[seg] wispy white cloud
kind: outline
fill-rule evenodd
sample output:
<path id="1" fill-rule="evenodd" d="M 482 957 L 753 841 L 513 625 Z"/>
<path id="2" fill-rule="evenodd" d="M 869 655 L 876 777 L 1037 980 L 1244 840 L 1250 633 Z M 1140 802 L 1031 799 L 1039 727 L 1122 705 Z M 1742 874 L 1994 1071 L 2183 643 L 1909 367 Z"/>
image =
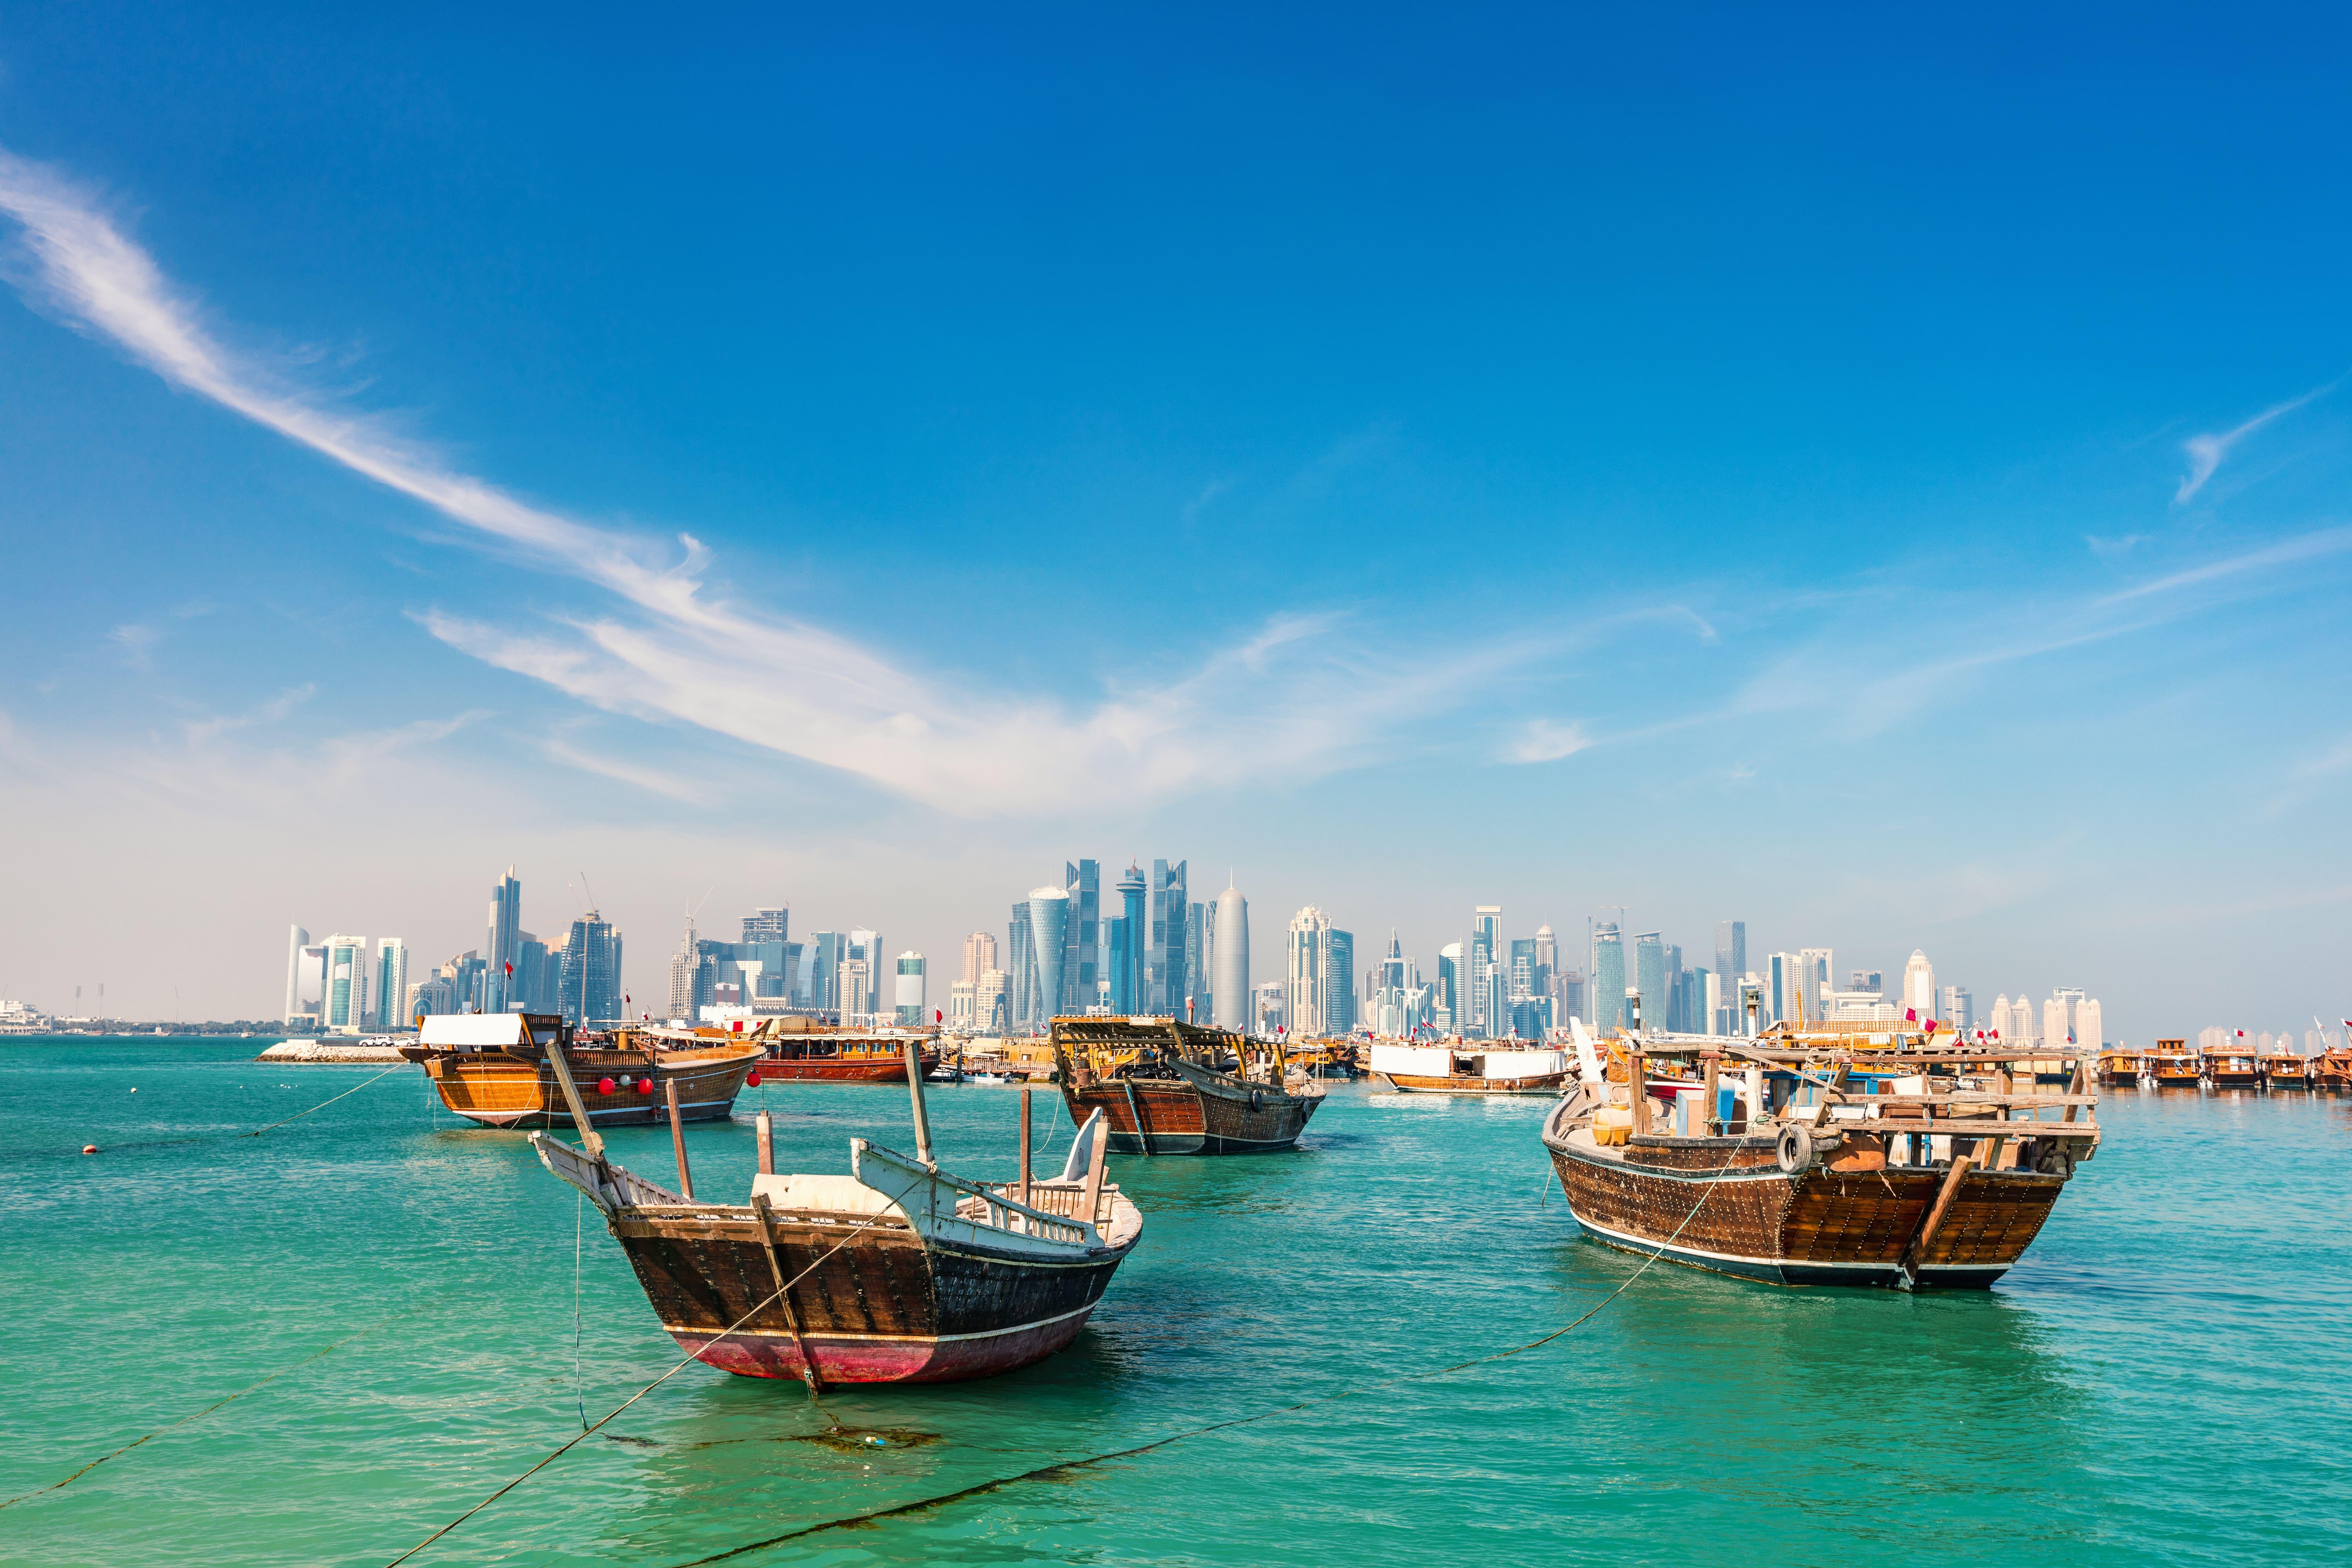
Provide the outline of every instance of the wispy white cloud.
<path id="1" fill-rule="evenodd" d="M 243 714 L 217 716 L 189 721 L 183 727 L 186 741 L 192 746 L 202 745 L 227 732 L 279 721 L 316 693 L 315 684 L 306 683 L 287 690 Z"/>
<path id="2" fill-rule="evenodd" d="M 337 407 L 274 365 L 228 348 L 144 251 L 125 237 L 93 195 L 50 169 L 0 151 L 0 210 L 22 225 L 22 256 L 14 276 L 28 297 L 79 329 L 109 340 L 160 375 L 425 505 L 541 568 L 580 579 L 619 598 L 624 613 L 583 616 L 534 633 L 433 613 L 423 623 L 449 645 L 605 709 L 683 721 L 863 777 L 877 785 L 961 816 L 1055 813 L 1107 795 L 1136 801 L 1268 777 L 1315 776 L 1368 754 L 1381 731 L 1460 701 L 1481 674 L 1539 652 L 1526 643 L 1427 658 L 1389 646 L 1375 655 L 1342 638 L 1339 627 L 1276 621 L 1241 650 L 1217 653 L 1187 676 L 1158 688 L 1120 692 L 1083 711 L 1050 697 L 1009 695 L 909 669 L 819 626 L 738 608 L 707 589 L 708 552 L 687 533 L 669 544 L 624 535 L 527 502 L 454 467 L 377 418 Z M 1311 491 L 1361 460 L 1393 434 L 1381 425 L 1337 444 L 1295 481 Z"/>
<path id="3" fill-rule="evenodd" d="M 2182 445 L 2190 463 L 2178 488 L 2174 504 L 2186 504 L 2200 490 L 2238 442 L 2283 416 L 2303 406 L 2332 390 L 2337 382 L 2331 381 L 2292 399 L 2277 404 L 2228 431 L 2196 435 Z"/>
<path id="4" fill-rule="evenodd" d="M 2104 606 L 2168 593 L 2273 567 L 2311 560 L 2352 550 L 2352 528 L 2341 527 L 2312 531 L 2257 550 L 2183 570 L 2112 595 L 2096 602 Z"/>
<path id="5" fill-rule="evenodd" d="M 1519 763 L 1538 763 L 1560 760 L 1590 747 L 1594 742 L 1580 722 L 1561 723 L 1547 719 L 1536 719 L 1526 723 L 1504 751 L 1503 760 Z"/>
<path id="6" fill-rule="evenodd" d="M 126 662 L 135 668 L 144 670 L 151 668 L 151 650 L 163 635 L 157 627 L 126 623 L 117 626 L 108 634 L 108 637 L 124 649 Z"/>
<path id="7" fill-rule="evenodd" d="M 2131 533 L 2116 536 L 2105 537 L 2086 534 L 2084 541 L 2093 553 L 2103 558 L 2117 557 L 2127 553 L 2137 546 L 2147 540 L 2149 536 L 2144 533 Z"/>
<path id="8" fill-rule="evenodd" d="M 636 788 L 688 805 L 702 805 L 709 804 L 713 792 L 663 771 L 625 760 L 582 752 L 554 735 L 541 741 L 541 750 L 553 760 L 583 772 L 630 784 Z"/>

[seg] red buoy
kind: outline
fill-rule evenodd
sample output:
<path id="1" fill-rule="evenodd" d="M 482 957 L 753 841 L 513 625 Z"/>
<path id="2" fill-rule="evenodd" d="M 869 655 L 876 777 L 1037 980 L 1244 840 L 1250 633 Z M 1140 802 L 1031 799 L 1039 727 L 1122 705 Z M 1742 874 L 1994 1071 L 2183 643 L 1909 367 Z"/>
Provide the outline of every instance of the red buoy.
<path id="1" fill-rule="evenodd" d="M 746 1080 L 747 1086 L 757 1087 L 761 1080 L 760 1073 L 754 1068 L 748 1075 Z"/>
<path id="2" fill-rule="evenodd" d="M 605 1096 L 611 1096 L 615 1092 L 616 1087 L 614 1079 L 608 1076 L 600 1080 L 598 1087 L 600 1094 Z"/>
<path id="3" fill-rule="evenodd" d="M 99 1152 L 96 1144 L 88 1144 L 82 1147 L 82 1153 L 86 1155 L 94 1154 Z"/>
<path id="4" fill-rule="evenodd" d="M 648 1078 L 640 1079 L 636 1086 L 638 1092 L 646 1094 L 650 1094 L 654 1088 L 653 1081 Z"/>

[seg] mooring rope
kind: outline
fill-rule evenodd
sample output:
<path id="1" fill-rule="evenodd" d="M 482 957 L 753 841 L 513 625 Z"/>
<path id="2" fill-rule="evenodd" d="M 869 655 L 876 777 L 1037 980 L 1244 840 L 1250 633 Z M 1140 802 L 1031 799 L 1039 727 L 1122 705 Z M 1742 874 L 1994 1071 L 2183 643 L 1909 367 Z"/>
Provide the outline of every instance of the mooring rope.
<path id="1" fill-rule="evenodd" d="M 0 1510 L 67 1486 L 92 1469 L 154 1438 L 203 1417 L 289 1373 L 344 1346 L 422 1310 L 421 1305 L 380 1321 L 292 1363 L 239 1390 L 85 1464 L 60 1481 L 0 1502 Z"/>
<path id="2" fill-rule="evenodd" d="M 392 1067 L 347 1090 L 296 1114 L 236 1136 L 247 1137 L 257 1137 L 263 1133 L 299 1120 L 363 1089 L 394 1072 L 399 1071 L 409 1064 L 404 1061 Z"/>
<path id="3" fill-rule="evenodd" d="M 392 1560 L 385 1568 L 396 1568 L 517 1487 L 619 1415 L 636 1402 L 687 1366 L 700 1360 L 699 1351 L 689 1354 L 660 1374 L 601 1419 L 581 1432 L 412 1548 Z M 746 1322 L 848 1244 L 859 1233 L 875 1227 L 878 1222 L 869 1221 L 856 1225 L 838 1243 L 769 1296 L 755 1303 L 744 1315 L 712 1337 L 715 1344 Z"/>
<path id="4" fill-rule="evenodd" d="M 1409 1382 L 1425 1382 L 1536 1351 L 1576 1331 L 1625 1293 L 1679 1237 L 1737 1162 L 1741 1151 L 1735 1148 L 1723 1165 L 1706 1180 L 1697 1199 L 1675 1228 L 1621 1284 L 1582 1314 L 1559 1329 L 1523 1344 L 1459 1362 L 1423 1373 L 1400 1374 L 1250 1415 L 1184 1430 L 1134 1447 L 1096 1455 L 1058 1460 L 1020 1473 L 978 1483 L 957 1490 L 808 1525 L 679 1564 L 677 1568 L 705 1568 L 805 1536 L 924 1511 L 1076 1469 L 1144 1454 L 1192 1438 L 1256 1423 Z"/>

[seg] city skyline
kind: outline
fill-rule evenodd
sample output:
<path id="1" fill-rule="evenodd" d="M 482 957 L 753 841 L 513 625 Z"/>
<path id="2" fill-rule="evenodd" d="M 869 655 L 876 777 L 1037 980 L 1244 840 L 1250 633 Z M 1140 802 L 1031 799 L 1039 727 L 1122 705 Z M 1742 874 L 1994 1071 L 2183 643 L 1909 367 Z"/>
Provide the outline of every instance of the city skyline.
<path id="1" fill-rule="evenodd" d="M 1915 947 L 1985 994 L 2086 985 L 2134 1040 L 2223 1017 L 2339 1016 L 2352 710 L 2339 681 L 2352 437 L 2341 292 L 2311 259 L 2339 253 L 2344 145 L 2304 118 L 2334 100 L 2285 60 L 2211 72 L 2202 37 L 2161 22 L 2133 30 L 2134 68 L 1885 115 L 1881 83 L 1922 58 L 2008 81 L 2001 21 L 1957 43 L 1916 16 L 1862 38 L 1819 17 L 1717 17 L 1665 85 L 1629 90 L 1618 24 L 1541 20 L 1430 59 L 1383 35 L 1328 68 L 1264 69 L 1275 42 L 950 16 L 938 56 L 908 60 L 880 23 L 849 18 L 813 45 L 680 30 L 699 90 L 624 117 L 645 73 L 619 50 L 535 72 L 539 37 L 488 17 L 454 47 L 431 20 L 114 17 L 94 53 L 70 15 L 11 26 L 0 127 L 0 423 L 13 613 L 0 627 L 0 812 L 22 823 L 0 924 L 0 993 L 68 1007 L 77 985 L 131 1017 L 271 1016 L 251 961 L 286 933 L 402 932 L 413 969 L 470 948 L 482 874 L 514 862 L 537 898 L 586 866 L 644 988 L 695 900 L 839 910 L 941 963 L 1082 843 L 1186 848 L 1201 904 L 1234 863 L 1254 904 L 1253 989 L 1277 973 L 1267 937 L 1311 902 L 1374 951 L 1393 924 L 1426 975 L 1481 902 L 1549 920 L 1566 956 L 1599 909 L 1696 959 L 1723 910 L 1751 912 L 1753 956 L 1822 945 L 1895 976 Z M 1007 116 L 961 59 L 1013 47 L 1029 114 Z M 796 117 L 781 128 L 743 85 L 739 59 L 774 55 Z M 651 203 L 643 225 L 607 221 L 615 172 Z M 1147 55 L 1165 68 L 1111 104 L 1099 85 Z M 2147 95 L 2119 85 L 2177 70 L 2197 92 Z M 2044 46 L 2094 47 L 2043 18 Z"/>

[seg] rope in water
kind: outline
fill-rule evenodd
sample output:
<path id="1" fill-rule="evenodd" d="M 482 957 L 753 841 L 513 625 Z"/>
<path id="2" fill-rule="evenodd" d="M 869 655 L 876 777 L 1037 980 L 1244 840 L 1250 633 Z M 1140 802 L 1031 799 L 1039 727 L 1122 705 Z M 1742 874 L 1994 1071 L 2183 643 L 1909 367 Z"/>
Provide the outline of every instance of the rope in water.
<path id="1" fill-rule="evenodd" d="M 0 1503 L 1 1510 L 66 1486 L 94 1468 L 173 1430 L 205 1416 L 302 1366 L 423 1310 L 420 1306 L 386 1318 L 300 1359 L 237 1391 L 87 1463 L 62 1480 Z"/>
<path id="2" fill-rule="evenodd" d="M 597 1422 L 583 1430 L 426 1538 L 389 1563 L 385 1568 L 395 1568 L 451 1531 L 591 1436 L 678 1372 L 700 1360 L 699 1352 L 687 1356 L 643 1387 Z M 770 1303 L 784 1296 L 786 1292 L 866 1229 L 874 1228 L 876 1221 L 859 1223 L 834 1247 L 771 1295 L 759 1300 L 742 1316 L 714 1337 L 714 1342 L 739 1329 Z"/>
<path id="3" fill-rule="evenodd" d="M 239 1135 L 243 1137 L 257 1137 L 263 1133 L 299 1120 L 363 1089 L 385 1077 L 401 1070 L 410 1064 L 404 1061 L 333 1097 L 296 1114 Z"/>
<path id="4" fill-rule="evenodd" d="M 1526 1343 L 1447 1365 L 1424 1373 L 1402 1374 L 1289 1405 L 1182 1431 L 1129 1448 L 1057 1461 L 1023 1472 L 898 1505 L 812 1524 L 679 1564 L 677 1568 L 702 1568 L 819 1532 L 862 1526 L 883 1520 L 929 1510 L 1034 1480 L 1055 1478 L 1068 1471 L 1144 1454 L 1192 1438 L 1249 1425 L 1408 1382 L 1423 1382 L 1527 1353 L 1556 1342 L 1587 1322 L 1625 1293 L 1679 1237 L 1738 1158 L 1738 1149 L 1706 1182 L 1696 1203 L 1675 1229 L 1618 1287 L 1583 1313 L 1559 1329 Z"/>

